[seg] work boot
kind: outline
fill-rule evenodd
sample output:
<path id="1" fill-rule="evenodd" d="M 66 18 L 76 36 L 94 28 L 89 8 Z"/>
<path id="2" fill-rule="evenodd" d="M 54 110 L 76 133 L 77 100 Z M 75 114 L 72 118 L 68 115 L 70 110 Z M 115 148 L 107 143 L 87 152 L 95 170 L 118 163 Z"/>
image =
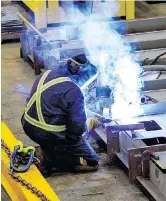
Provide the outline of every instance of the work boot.
<path id="1" fill-rule="evenodd" d="M 73 172 L 77 173 L 78 172 L 90 172 L 97 171 L 99 165 L 98 164 L 94 166 L 92 166 L 88 165 L 86 160 L 83 160 L 83 164 L 79 165 L 78 165 L 75 167 Z"/>
<path id="2" fill-rule="evenodd" d="M 45 158 L 42 150 L 40 146 L 36 147 L 34 148 L 36 148 L 35 157 L 37 157 L 39 159 L 39 163 L 36 164 L 37 167 L 41 173 L 45 178 L 51 176 L 51 168 L 48 168 L 45 164 Z"/>
<path id="3" fill-rule="evenodd" d="M 43 152 L 40 146 L 34 148 L 37 150 L 35 152 L 35 158 L 36 156 L 39 160 L 39 163 L 36 164 L 37 168 L 41 171 L 43 170 L 44 166 L 44 159 Z"/>

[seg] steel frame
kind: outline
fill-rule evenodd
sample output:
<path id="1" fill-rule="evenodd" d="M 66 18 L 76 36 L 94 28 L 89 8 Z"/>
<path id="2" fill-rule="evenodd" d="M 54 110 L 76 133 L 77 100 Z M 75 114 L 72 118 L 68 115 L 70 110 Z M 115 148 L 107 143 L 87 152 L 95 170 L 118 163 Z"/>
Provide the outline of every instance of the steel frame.
<path id="1" fill-rule="evenodd" d="M 104 22 L 108 24 L 108 28 L 109 26 L 121 33 L 125 34 L 129 34 L 138 33 L 147 32 L 158 31 L 166 29 L 166 18 L 165 16 L 163 17 L 148 18 L 142 19 L 136 19 L 127 21 L 125 20 L 110 22 Z M 69 30 L 67 30 L 69 33 L 70 29 L 72 27 L 73 30 L 72 24 L 71 27 L 69 25 L 67 28 Z M 78 32 L 77 35 L 79 35 L 79 29 L 78 27 L 76 28 Z M 81 28 L 81 25 L 80 26 Z"/>
<path id="2" fill-rule="evenodd" d="M 151 179 L 152 180 L 148 180 L 143 178 L 139 176 L 138 175 L 137 179 L 142 185 L 146 187 L 150 193 L 157 201 L 161 201 L 165 200 L 166 194 L 166 187 L 165 182 L 166 184 L 166 178 L 165 180 L 166 175 L 163 173 L 159 167 L 157 167 L 153 161 L 150 161 L 149 164 L 149 171 L 148 171 L 150 175 L 149 175 Z"/>
<path id="3" fill-rule="evenodd" d="M 114 126 L 119 127 L 115 121 L 112 125 L 108 125 L 106 129 L 104 129 L 101 127 L 94 130 L 97 136 L 105 142 L 107 146 L 107 150 L 108 162 L 114 165 L 117 160 L 114 159 L 119 158 L 122 162 L 128 169 L 130 182 L 135 182 L 137 179 L 157 201 L 166 201 L 166 188 L 165 184 L 166 182 L 166 178 L 165 169 L 159 168 L 157 162 L 156 164 L 154 160 L 158 153 L 166 151 L 166 144 L 161 144 L 149 145 L 151 146 L 146 145 L 144 141 L 136 138 L 137 132 L 118 131 L 117 129 L 114 129 Z M 166 109 L 162 111 L 160 109 L 160 113 L 166 113 Z M 154 111 L 158 108 L 154 107 Z M 155 175 L 159 173 L 159 176 Z M 166 106 L 166 103 L 163 104 Z"/>
<path id="4" fill-rule="evenodd" d="M 155 161 L 156 154 L 160 154 L 161 151 L 165 153 L 166 149 L 166 144 L 156 144 L 148 146 L 145 142 L 145 139 L 141 139 L 137 138 L 139 131 L 125 131 L 114 129 L 114 126 L 119 127 L 117 126 L 121 124 L 118 122 L 113 122 L 105 128 L 100 127 L 100 128 L 95 129 L 95 134 L 106 143 L 107 147 L 107 151 L 108 159 L 109 163 L 114 164 L 115 158 L 119 158 L 122 162 L 128 169 L 129 173 L 129 178 L 131 182 L 139 181 L 157 201 L 166 201 L 166 188 L 165 184 L 166 182 L 165 165 L 163 168 L 159 168 L 159 162 Z M 144 116 L 153 115 L 166 114 L 166 102 L 159 102 L 161 103 L 143 105 L 144 109 Z M 144 91 L 153 90 L 166 89 L 166 83 L 165 85 L 166 80 L 153 80 L 145 82 Z"/>
<path id="5" fill-rule="evenodd" d="M 144 86 L 142 90 L 144 91 L 148 91 L 157 90 L 166 89 L 166 79 L 157 79 L 159 80 L 154 80 L 146 81 L 144 82 Z"/>
<path id="6" fill-rule="evenodd" d="M 27 33 L 23 33 L 20 38 L 21 40 L 21 57 L 23 57 L 25 61 L 29 60 L 33 63 L 33 67 L 36 75 L 40 74 L 42 68 L 50 68 L 51 65 L 55 66 L 59 64 L 63 64 L 67 59 L 80 53 L 87 53 L 87 51 L 77 36 L 79 36 L 79 30 L 81 25 L 76 26 L 72 25 L 70 26 L 64 26 L 62 29 L 66 30 L 67 33 L 72 32 L 76 33 L 74 40 L 62 41 L 56 41 L 52 42 L 52 47 L 47 45 L 42 41 L 40 39 L 33 31 L 28 31 Z M 165 37 L 166 27 L 166 17 L 160 17 L 158 18 L 153 18 L 137 20 L 125 21 L 107 22 L 103 22 L 114 28 L 119 31 L 123 34 L 129 34 L 125 36 L 130 43 L 136 47 L 136 56 L 138 56 L 140 62 L 141 62 L 148 58 L 147 63 L 145 61 L 145 65 L 153 60 L 157 56 L 162 53 L 166 51 L 166 41 Z M 166 55 L 157 60 L 156 64 L 166 64 Z M 52 56 L 45 56 L 50 49 L 54 50 L 55 54 Z M 47 38 L 47 33 L 44 33 L 45 37 Z M 93 57 L 93 55 L 89 55 L 88 57 Z M 123 28 L 127 26 L 127 29 Z"/>

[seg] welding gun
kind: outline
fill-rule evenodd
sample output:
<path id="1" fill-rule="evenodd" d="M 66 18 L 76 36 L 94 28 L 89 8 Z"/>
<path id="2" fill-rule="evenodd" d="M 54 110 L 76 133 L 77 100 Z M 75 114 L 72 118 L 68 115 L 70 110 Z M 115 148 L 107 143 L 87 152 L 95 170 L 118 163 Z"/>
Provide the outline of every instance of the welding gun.
<path id="1" fill-rule="evenodd" d="M 111 119 L 107 119 L 97 114 L 93 117 L 95 118 L 88 118 L 87 123 L 88 127 L 88 131 L 92 131 L 90 130 L 97 128 L 101 126 L 103 126 L 108 123 L 111 123 L 112 120 Z"/>

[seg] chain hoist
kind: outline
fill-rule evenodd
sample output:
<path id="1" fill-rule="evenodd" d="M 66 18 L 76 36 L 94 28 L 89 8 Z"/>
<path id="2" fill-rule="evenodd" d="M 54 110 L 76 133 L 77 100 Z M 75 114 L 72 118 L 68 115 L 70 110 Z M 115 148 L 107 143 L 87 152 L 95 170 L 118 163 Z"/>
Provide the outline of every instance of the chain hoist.
<path id="1" fill-rule="evenodd" d="M 36 163 L 38 161 L 37 158 L 34 157 L 34 152 L 31 146 L 29 150 L 28 149 L 21 147 L 26 150 L 28 153 L 30 149 L 31 150 L 29 156 L 25 156 L 27 155 L 25 153 L 21 153 L 21 150 L 19 155 L 16 153 L 20 151 L 19 150 L 21 146 L 15 146 L 13 154 L 10 150 L 10 149 L 4 141 L 4 140 L 1 139 L 1 148 L 3 149 L 10 159 L 10 165 L 9 174 L 12 178 L 13 179 L 18 182 L 23 186 L 25 187 L 35 195 L 42 201 L 51 201 L 51 200 L 47 198 L 45 194 L 44 194 L 34 186 L 32 184 L 28 182 L 20 176 L 15 173 L 18 172 L 23 172 L 27 171 L 32 163 Z M 25 168 L 19 169 L 19 165 L 22 164 L 27 164 Z"/>

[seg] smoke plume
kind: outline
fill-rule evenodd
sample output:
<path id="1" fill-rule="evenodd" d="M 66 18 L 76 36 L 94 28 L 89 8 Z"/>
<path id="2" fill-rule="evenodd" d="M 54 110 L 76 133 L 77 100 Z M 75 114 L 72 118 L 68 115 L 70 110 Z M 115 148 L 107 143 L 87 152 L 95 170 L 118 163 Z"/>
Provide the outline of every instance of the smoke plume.
<path id="1" fill-rule="evenodd" d="M 143 82 L 139 76 L 142 71 L 137 58 L 133 53 L 133 50 L 129 43 L 125 40 L 123 36 L 114 29 L 111 23 L 95 21 L 93 18 L 97 16 L 91 16 L 85 18 L 85 24 L 81 26 L 82 38 L 90 56 L 90 61 L 98 67 L 99 78 L 98 78 L 101 86 L 109 86 L 112 91 L 114 102 L 111 107 L 112 119 L 128 120 L 134 117 L 141 115 L 143 112 L 140 107 L 140 103 L 139 101 L 141 88 L 143 87 Z M 113 11 L 113 15 L 115 14 L 115 10 L 117 11 L 117 6 Z"/>

